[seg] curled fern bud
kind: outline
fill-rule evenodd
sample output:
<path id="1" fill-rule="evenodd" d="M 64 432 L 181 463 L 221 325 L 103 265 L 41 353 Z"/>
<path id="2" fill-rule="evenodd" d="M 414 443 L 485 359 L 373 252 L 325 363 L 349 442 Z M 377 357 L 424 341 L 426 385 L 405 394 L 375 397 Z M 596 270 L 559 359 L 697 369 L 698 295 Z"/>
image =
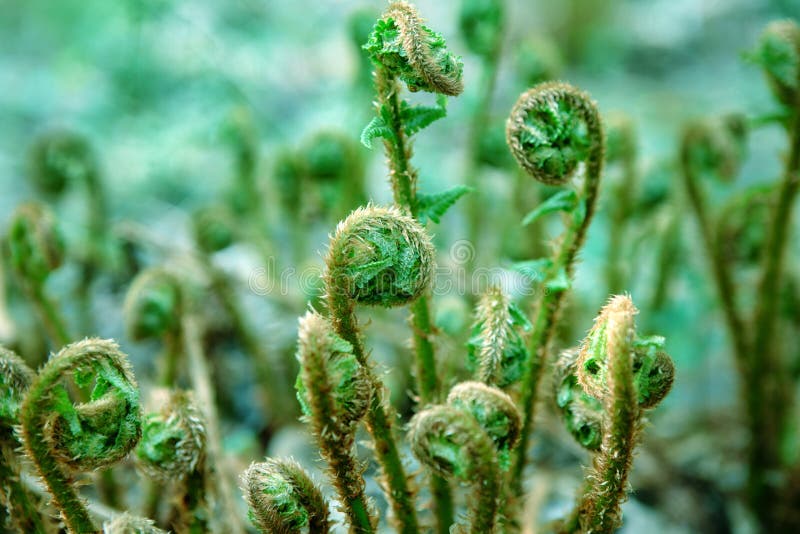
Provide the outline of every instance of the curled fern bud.
<path id="1" fill-rule="evenodd" d="M 174 277 L 165 270 L 157 268 L 151 268 L 141 272 L 134 280 L 126 296 L 123 310 L 127 334 L 134 340 L 140 340 L 159 337 L 178 328 L 180 301 L 180 292 L 178 284 Z"/>
<path id="2" fill-rule="evenodd" d="M 482 382 L 504 388 L 518 381 L 522 375 L 527 355 L 523 333 L 529 330 L 531 325 L 522 312 L 498 286 L 491 286 L 481 297 L 476 310 L 476 318 L 472 331 L 472 336 L 468 343 L 469 357 L 477 366 L 477 378 Z"/>
<path id="3" fill-rule="evenodd" d="M 600 401 L 585 393 L 579 383 L 576 374 L 579 349 L 571 349 L 563 352 L 555 365 L 554 380 L 556 391 L 556 402 L 567 429 L 579 444 L 589 450 L 596 450 L 600 448 L 602 437 L 602 405 Z"/>
<path id="4" fill-rule="evenodd" d="M 578 361 L 578 379 L 586 392 L 602 401 L 604 410 L 603 438 L 600 450 L 594 457 L 593 470 L 587 478 L 587 488 L 579 505 L 581 531 L 592 532 L 613 532 L 621 524 L 620 505 L 628 490 L 627 478 L 631 466 L 641 412 L 638 406 L 633 374 L 633 359 L 635 330 L 634 317 L 637 311 L 629 297 L 620 295 L 612 298 L 601 311 L 581 348 Z"/>
<path id="5" fill-rule="evenodd" d="M 141 410 L 137 385 L 127 358 L 112 340 L 87 339 L 67 346 L 54 356 L 40 372 L 37 379 L 31 387 L 22 407 L 23 436 L 34 460 L 42 438 L 51 458 L 75 471 L 88 471 L 112 465 L 126 456 L 139 440 L 141 433 Z M 94 384 L 88 401 L 73 405 L 61 380 L 70 375 L 80 389 Z"/>
<path id="6" fill-rule="evenodd" d="M 231 245 L 235 239 L 234 220 L 229 210 L 221 206 L 208 206 L 195 211 L 192 215 L 192 230 L 195 241 L 200 249 L 207 253 L 213 253 L 224 249 Z"/>
<path id="7" fill-rule="evenodd" d="M 623 334 L 614 330 L 617 318 L 622 317 L 633 323 L 633 316 L 638 312 L 628 297 L 619 295 L 612 298 L 600 313 L 579 350 L 576 373 L 581 386 L 587 394 L 601 401 L 608 397 L 612 382 L 610 345 L 615 337 Z M 668 393 L 674 376 L 671 359 L 663 351 L 664 339 L 657 336 L 645 339 L 631 338 L 629 351 L 626 355 L 631 361 L 631 374 L 635 385 L 643 390 L 638 395 L 640 404 L 654 405 Z M 658 398 L 654 403 L 653 398 Z"/>
<path id="8" fill-rule="evenodd" d="M 602 161 L 603 132 L 596 106 L 588 95 L 567 84 L 558 82 L 547 82 L 536 86 L 521 95 L 512 109 L 506 127 L 506 139 L 512 154 L 522 168 L 535 179 L 548 184 L 556 185 L 563 184 L 570 180 L 583 161 L 589 167 L 588 174 L 598 176 Z"/>
<path id="9" fill-rule="evenodd" d="M 150 413 L 145 416 L 142 426 L 142 437 L 136 448 L 136 457 L 140 468 L 151 478 L 166 482 L 173 480 L 182 480 L 196 469 L 204 454 L 206 443 L 206 427 L 203 416 L 196 404 L 190 392 L 180 391 L 171 391 L 166 402 L 157 413 Z"/>
<path id="10" fill-rule="evenodd" d="M 501 488 L 500 471 L 494 443 L 475 418 L 468 416 L 462 409 L 447 405 L 438 405 L 425 410 L 415 415 L 409 425 L 409 441 L 414 454 L 420 462 L 443 476 L 454 478 L 462 482 L 472 484 L 474 495 L 469 499 L 470 507 L 469 515 L 471 524 L 470 533 L 490 533 L 494 531 L 498 506 L 498 496 Z"/>
<path id="11" fill-rule="evenodd" d="M 369 206 L 353 211 L 344 221 L 340 222 L 332 239 L 326 260 L 326 287 L 331 298 L 343 297 L 357 303 L 390 307 L 404 305 L 416 299 L 429 287 L 434 271 L 434 250 L 429 235 L 417 221 L 393 207 L 385 208 Z"/>
<path id="12" fill-rule="evenodd" d="M 640 427 L 643 409 L 655 406 L 668 392 L 672 383 L 674 372 L 670 358 L 662 351 L 663 339 L 658 337 L 642 340 L 636 340 L 634 318 L 637 310 L 628 296 L 620 295 L 611 298 L 601 311 L 580 350 L 576 367 L 577 378 L 584 391 L 601 402 L 603 414 L 601 445 L 593 459 L 592 471 L 588 474 L 584 493 L 570 521 L 577 524 L 582 532 L 613 532 L 621 523 L 620 506 L 628 491 L 627 480 Z"/>
<path id="13" fill-rule="evenodd" d="M 763 68 L 769 84 L 777 99 L 785 105 L 790 106 L 796 105 L 798 92 L 798 80 L 800 80 L 800 28 L 794 20 L 781 20 L 772 22 L 766 27 L 759 40 L 756 49 L 750 56 Z"/>
<path id="14" fill-rule="evenodd" d="M 36 285 L 43 283 L 52 271 L 58 268 L 64 260 L 65 250 L 63 236 L 58 228 L 53 214 L 46 206 L 36 203 L 26 203 L 17 207 L 12 216 L 8 233 L 8 243 L 11 262 L 15 270 L 26 280 Z"/>
<path id="15" fill-rule="evenodd" d="M 125 457 L 137 443 L 141 434 L 141 411 L 138 388 L 127 358 L 112 340 L 86 339 L 67 346 L 49 360 L 31 385 L 22 405 L 20 415 L 25 450 L 44 480 L 71 533 L 96 531 L 80 498 L 71 484 L 74 471 L 87 471 L 109 466 Z M 74 404 L 63 382 L 70 377 L 79 389 L 93 385 L 88 401 Z"/>
<path id="16" fill-rule="evenodd" d="M 313 421 L 317 432 L 333 431 L 328 427 L 332 425 L 336 432 L 347 434 L 352 432 L 355 424 L 363 418 L 369 406 L 372 391 L 370 382 L 364 370 L 352 352 L 352 345 L 335 334 L 327 320 L 316 312 L 309 312 L 300 319 L 298 360 L 300 361 L 301 371 L 296 382 L 297 394 L 303 413 Z"/>
<path id="17" fill-rule="evenodd" d="M 634 344 L 633 374 L 637 392 L 639 406 L 644 409 L 654 408 L 670 392 L 674 379 L 674 365 L 671 358 L 663 350 L 665 340 L 657 335 L 651 338 L 637 339 Z"/>
<path id="18" fill-rule="evenodd" d="M 519 440 L 522 423 L 520 413 L 511 397 L 499 389 L 492 387 L 480 382 L 463 382 L 453 387 L 447 398 L 447 403 L 472 415 L 487 435 L 491 438 L 500 454 L 501 463 L 507 464 L 508 452 L 515 447 Z"/>
<path id="19" fill-rule="evenodd" d="M 21 467 L 19 459 L 19 441 L 14 429 L 19 422 L 19 412 L 25 393 L 35 378 L 35 372 L 15 353 L 0 346 L 0 509 L 5 512 L 0 519 L 0 528 L 5 527 L 4 532 L 48 532 L 46 520 L 40 512 L 41 506 L 39 500 L 20 479 Z"/>
<path id="20" fill-rule="evenodd" d="M 376 521 L 365 495 L 365 483 L 362 475 L 364 468 L 355 457 L 353 450 L 356 424 L 366 415 L 372 396 L 372 384 L 367 373 L 353 353 L 352 345 L 335 334 L 328 320 L 315 312 L 309 311 L 300 321 L 298 358 L 302 367 L 296 385 L 303 412 L 309 419 L 322 456 L 327 462 L 329 475 L 355 533 L 374 533 Z"/>
<path id="21" fill-rule="evenodd" d="M 713 120 L 709 120 L 690 125 L 684 132 L 682 142 L 682 152 L 683 164 L 695 173 L 712 175 L 725 181 L 730 181 L 737 175 L 744 159 L 745 154 L 747 130 L 744 116 L 732 114 Z"/>
<path id="22" fill-rule="evenodd" d="M 653 408 L 664 398 L 671 388 L 674 378 L 674 366 L 670 358 L 663 350 L 664 339 L 658 336 L 642 339 L 634 338 L 631 351 L 632 361 L 632 375 L 637 394 L 638 403 L 641 408 Z M 576 374 L 581 385 L 586 393 L 601 401 L 608 395 L 609 381 L 609 357 L 607 345 L 609 334 L 602 312 L 581 348 L 578 359 Z"/>
<path id="23" fill-rule="evenodd" d="M 0 428 L 10 428 L 18 423 L 19 410 L 25 393 L 35 377 L 35 372 L 17 355 L 13 352 L 0 346 Z"/>
<path id="24" fill-rule="evenodd" d="M 448 51 L 443 37 L 438 33 L 425 26 L 415 7 L 405 2 L 393 2 L 380 20 L 376 23 L 364 48 L 378 67 L 384 68 L 404 82 L 412 92 L 423 91 L 455 96 L 463 91 L 462 71 L 463 65 L 460 58 Z"/>
<path id="25" fill-rule="evenodd" d="M 502 0 L 463 0 L 459 20 L 461 31 L 468 47 L 474 54 L 486 57 L 492 57 L 498 49 L 502 38 L 504 11 L 504 4 Z"/>
<path id="26" fill-rule="evenodd" d="M 329 531 L 328 506 L 320 491 L 299 464 L 291 460 L 277 460 L 268 458 L 265 462 L 254 463 L 243 473 L 241 479 L 244 496 L 249 508 L 249 516 L 252 523 L 263 533 L 282 534 L 296 534 L 306 528 L 311 532 L 324 534 Z"/>
<path id="27" fill-rule="evenodd" d="M 112 520 L 108 521 L 103 524 L 103 534 L 167 534 L 166 532 L 156 527 L 152 520 L 135 516 L 126 512 L 121 514 L 114 516 Z"/>
<path id="28" fill-rule="evenodd" d="M 87 177 L 97 172 L 97 164 L 89 142 L 81 135 L 72 131 L 56 130 L 44 134 L 37 138 L 31 147 L 28 158 L 29 170 L 29 177 L 36 188 L 43 193 L 54 195 L 60 195 L 69 185 L 78 182 L 85 181 Z"/>

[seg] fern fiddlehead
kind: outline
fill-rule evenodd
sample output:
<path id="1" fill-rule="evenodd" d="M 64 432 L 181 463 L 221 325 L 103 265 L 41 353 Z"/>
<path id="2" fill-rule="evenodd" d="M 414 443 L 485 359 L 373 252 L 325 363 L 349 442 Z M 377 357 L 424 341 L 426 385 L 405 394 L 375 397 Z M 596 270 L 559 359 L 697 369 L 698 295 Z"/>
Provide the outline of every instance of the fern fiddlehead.
<path id="1" fill-rule="evenodd" d="M 409 440 L 413 452 L 420 462 L 446 478 L 454 478 L 458 481 L 473 485 L 473 492 L 469 498 L 468 529 L 460 525 L 456 532 L 494 533 L 499 525 L 501 505 L 499 501 L 503 485 L 502 472 L 507 468 L 509 451 L 517 444 L 521 427 L 521 417 L 512 399 L 500 390 L 478 382 L 464 382 L 455 386 L 449 393 L 446 404 L 432 406 L 416 414 L 409 424 Z"/>
<path id="2" fill-rule="evenodd" d="M 367 374 L 352 352 L 352 346 L 334 333 L 327 320 L 314 312 L 308 312 L 300 321 L 298 358 L 302 367 L 297 382 L 299 399 L 304 407 L 304 413 L 310 422 L 322 455 L 329 467 L 330 478 L 336 489 L 351 526 L 351 531 L 359 533 L 375 533 L 376 518 L 365 495 L 364 468 L 354 456 L 354 445 L 356 425 L 367 414 L 372 394 L 372 385 Z"/>
<path id="3" fill-rule="evenodd" d="M 404 305 L 420 297 L 427 289 L 432 279 L 434 267 L 434 252 L 429 236 L 415 220 L 396 209 L 369 206 L 355 210 L 348 218 L 341 222 L 331 240 L 326 260 L 325 286 L 327 303 L 333 328 L 340 337 L 351 344 L 353 353 L 366 372 L 372 385 L 373 395 L 367 417 L 368 427 L 375 442 L 375 450 L 389 489 L 389 499 L 402 532 L 415 532 L 417 528 L 416 509 L 393 434 L 391 410 L 383 402 L 383 385 L 371 370 L 355 314 L 355 304 L 379 305 L 388 307 Z"/>
<path id="4" fill-rule="evenodd" d="M 472 416 L 495 444 L 499 464 L 503 470 L 508 468 L 510 451 L 516 446 L 519 441 L 521 429 L 521 416 L 518 409 L 510 396 L 499 389 L 480 382 L 462 382 L 453 387 L 447 397 L 447 404 L 459 408 Z"/>
<path id="5" fill-rule="evenodd" d="M 36 309 L 53 345 L 60 346 L 67 344 L 71 340 L 66 322 L 55 304 L 46 294 L 44 285 L 51 272 L 61 266 L 64 260 L 65 252 L 64 239 L 52 213 L 46 206 L 36 203 L 27 203 L 19 206 L 12 216 L 7 237 L 11 264 Z"/>
<path id="6" fill-rule="evenodd" d="M 265 222 L 260 193 L 257 181 L 257 169 L 259 157 L 259 142 L 255 119 L 247 106 L 242 103 L 233 107 L 228 113 L 221 127 L 221 137 L 231 150 L 233 158 L 235 179 L 234 186 L 229 193 L 229 204 L 234 212 L 243 214 L 251 219 L 259 229 Z"/>
<path id="7" fill-rule="evenodd" d="M 192 532 L 209 530 L 210 517 L 206 486 L 208 482 L 205 467 L 206 435 L 206 422 L 191 393 L 187 391 L 163 391 L 162 405 L 159 411 L 145 414 L 142 426 L 142 437 L 135 451 L 137 466 L 152 480 L 162 484 L 178 483 L 178 522 L 180 529 Z M 148 513 L 157 511 L 157 505 L 148 502 Z M 148 497 L 158 496 L 158 492 L 152 492 Z"/>
<path id="8" fill-rule="evenodd" d="M 800 57 L 798 53 L 798 43 L 800 43 L 800 28 L 794 20 L 787 19 L 771 22 L 763 31 L 752 57 L 762 66 L 768 83 L 777 100 L 782 104 L 790 108 L 797 105 L 798 92 L 800 88 L 798 81 L 798 72 L 800 72 Z"/>
<path id="9" fill-rule="evenodd" d="M 543 369 L 548 364 L 550 345 L 563 298 L 573 271 L 576 256 L 585 239 L 596 205 L 604 158 L 605 137 L 596 106 L 588 95 L 567 84 L 547 82 L 539 85 L 522 94 L 512 109 L 506 128 L 507 141 L 512 154 L 522 168 L 536 180 L 553 185 L 566 185 L 583 165 L 583 182 L 579 194 L 570 189 L 561 194 L 561 207 L 539 206 L 534 215 L 565 208 L 569 213 L 569 222 L 553 258 L 547 262 L 543 291 L 538 299 L 522 384 L 523 431 L 511 473 L 514 491 L 521 493 L 521 476 L 526 461 L 527 441 L 530 434 L 536 397 Z"/>
<path id="10" fill-rule="evenodd" d="M 409 441 L 416 457 L 424 464 L 443 477 L 456 479 L 473 485 L 473 493 L 470 499 L 470 533 L 492 533 L 495 527 L 498 508 L 498 497 L 501 485 L 501 474 L 494 445 L 491 439 L 475 420 L 464 414 L 463 410 L 447 405 L 437 405 L 422 411 L 414 416 L 410 424 Z"/>
<path id="11" fill-rule="evenodd" d="M 376 24 L 364 48 L 375 66 L 374 78 L 375 82 L 377 115 L 364 131 L 361 141 L 368 146 L 373 137 L 382 136 L 389 166 L 389 177 L 395 203 L 416 218 L 420 218 L 420 197 L 417 191 L 417 171 L 411 163 L 411 152 L 410 138 L 420 130 L 446 114 L 445 97 L 459 95 L 463 90 L 462 72 L 463 65 L 460 59 L 449 51 L 442 36 L 424 25 L 419 13 L 411 4 L 400 1 L 391 3 L 381 19 Z M 437 400 L 439 389 L 433 341 L 434 332 L 428 295 L 423 295 L 411 304 L 411 322 L 415 361 L 416 390 L 423 405 Z M 442 480 L 434 477 L 431 482 L 437 513 L 437 532 L 445 534 L 453 520 L 450 489 Z M 410 91 L 424 91 L 438 94 L 436 107 L 412 106 L 400 97 L 400 81 L 404 82 Z M 449 204 L 467 191 L 464 187 Z"/>
<path id="12" fill-rule="evenodd" d="M 628 296 L 613 296 L 602 310 L 579 350 L 565 351 L 557 365 L 557 401 L 568 430 L 582 446 L 594 452 L 593 465 L 578 503 L 570 517 L 558 527 L 558 532 L 614 532 L 621 523 L 620 506 L 628 492 L 627 480 L 641 428 L 644 410 L 654 408 L 670 391 L 674 377 L 674 369 L 671 359 L 663 350 L 663 337 L 641 338 L 636 337 L 634 317 L 638 312 Z"/>
<path id="13" fill-rule="evenodd" d="M 235 223 L 233 213 L 224 205 L 211 205 L 196 210 L 192 215 L 192 235 L 200 250 L 206 254 L 212 254 L 228 247 L 236 240 Z"/>
<path id="14" fill-rule="evenodd" d="M 21 532 L 44 532 L 48 531 L 38 509 L 38 499 L 32 495 L 20 480 L 21 468 L 16 451 L 20 445 L 13 428 L 19 423 L 19 411 L 25 394 L 36 375 L 21 358 L 11 351 L 0 346 L 0 481 L 0 506 L 6 509 L 8 516 L 4 522 L 0 518 L 0 525 Z"/>
<path id="15" fill-rule="evenodd" d="M 97 276 L 98 268 L 106 261 L 108 240 L 108 205 L 106 193 L 101 178 L 100 166 L 95 153 L 88 139 L 81 134 L 71 130 L 53 130 L 40 135 L 31 147 L 29 155 L 29 175 L 36 188 L 47 195 L 56 196 L 62 195 L 67 188 L 81 185 L 85 188 L 88 216 L 85 257 L 81 261 L 81 277 L 79 289 L 79 295 L 81 299 L 82 329 L 85 333 L 93 330 L 90 306 L 90 287 Z"/>
<path id="16" fill-rule="evenodd" d="M 463 91 L 462 73 L 463 67 L 460 59 L 447 50 L 443 37 L 423 24 L 420 16 L 413 6 L 405 2 L 393 2 L 375 26 L 364 48 L 375 65 L 375 83 L 377 95 L 378 116 L 365 131 L 370 137 L 383 136 L 390 169 L 390 179 L 396 203 L 416 215 L 418 210 L 416 188 L 417 172 L 410 164 L 411 152 L 408 137 L 442 116 L 431 113 L 425 114 L 400 99 L 398 81 L 404 82 L 410 91 L 424 91 L 445 95 L 456 96 Z M 414 126 L 407 123 L 412 117 L 419 123 Z"/>
<path id="17" fill-rule="evenodd" d="M 182 313 L 182 302 L 179 284 L 173 275 L 164 269 L 155 267 L 144 270 L 137 275 L 127 292 L 123 307 L 123 314 L 127 336 L 136 341 L 158 338 L 163 339 L 164 351 L 158 363 L 162 366 L 159 372 L 159 383 L 166 387 L 173 387 L 177 379 L 181 349 L 180 317 Z"/>
<path id="18" fill-rule="evenodd" d="M 264 534 L 298 534 L 305 528 L 314 533 L 328 534 L 330 526 L 327 503 L 319 490 L 299 464 L 290 460 L 281 460 L 267 459 L 266 461 L 252 464 L 241 477 L 242 489 L 248 504 L 251 522 Z"/>
<path id="19" fill-rule="evenodd" d="M 43 367 L 27 392 L 20 411 L 24 447 L 43 479 L 70 532 L 98 532 L 73 483 L 73 473 L 92 470 L 111 465 L 121 460 L 133 449 L 141 436 L 141 409 L 137 385 L 127 358 L 112 340 L 87 339 L 66 346 Z M 74 404 L 62 382 L 69 376 L 79 388 L 94 384 L 89 401 Z"/>
<path id="20" fill-rule="evenodd" d="M 602 438 L 602 403 L 594 397 L 586 393 L 578 382 L 577 375 L 577 360 L 580 353 L 580 349 L 572 348 L 562 352 L 555 365 L 554 374 L 555 395 L 556 403 L 567 430 L 579 444 L 588 450 L 595 451 L 600 447 Z"/>
<path id="21" fill-rule="evenodd" d="M 523 335 L 530 330 L 531 325 L 520 309 L 513 303 L 508 295 L 498 286 L 492 285 L 481 295 L 476 311 L 476 317 L 472 331 L 472 336 L 468 344 L 470 359 L 476 367 L 475 379 L 487 384 L 506 389 L 518 382 L 521 378 L 527 354 Z"/>

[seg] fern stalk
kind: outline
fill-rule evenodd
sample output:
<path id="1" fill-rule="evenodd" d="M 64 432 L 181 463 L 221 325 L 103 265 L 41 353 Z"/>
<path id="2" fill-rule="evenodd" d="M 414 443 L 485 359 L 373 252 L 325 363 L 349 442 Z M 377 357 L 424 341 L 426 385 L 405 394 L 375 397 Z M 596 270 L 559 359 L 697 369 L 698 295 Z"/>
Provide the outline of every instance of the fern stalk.
<path id="1" fill-rule="evenodd" d="M 800 185 L 800 109 L 800 90 L 796 97 L 797 102 L 789 131 L 790 145 L 782 180 L 777 192 L 777 200 L 768 231 L 762 271 L 758 287 L 758 295 L 753 322 L 753 350 L 749 353 L 748 394 L 747 403 L 751 410 L 751 435 L 753 439 L 750 452 L 750 470 L 748 488 L 752 505 L 762 518 L 775 496 L 776 488 L 771 488 L 767 482 L 768 473 L 780 467 L 779 441 L 785 425 L 786 414 L 790 405 L 787 401 L 793 385 L 785 380 L 785 372 L 778 353 L 777 323 L 780 307 L 780 290 L 783 285 L 786 252 L 789 240 L 792 210 Z"/>
<path id="2" fill-rule="evenodd" d="M 517 102 L 508 121 L 507 136 L 512 152 L 520 164 L 535 178 L 546 183 L 562 184 L 569 180 L 579 161 L 574 159 L 577 151 L 563 154 L 560 166 L 550 167 L 550 155 L 543 161 L 538 158 L 537 147 L 529 148 L 521 140 L 520 134 L 525 130 L 527 121 L 538 120 L 541 116 L 530 115 L 533 110 L 559 104 L 575 115 L 567 114 L 566 120 L 583 122 L 585 126 L 585 139 L 573 138 L 570 143 L 576 145 L 587 144 L 583 152 L 585 168 L 583 182 L 577 201 L 578 205 L 572 214 L 546 277 L 546 282 L 561 276 L 571 280 L 577 255 L 584 241 L 595 211 L 604 159 L 604 134 L 596 106 L 587 95 L 566 84 L 544 83 L 523 94 Z M 522 476 L 526 461 L 528 442 L 533 422 L 537 396 L 543 370 L 548 363 L 551 342 L 554 336 L 559 314 L 567 287 L 547 287 L 547 282 L 536 305 L 532 332 L 528 346 L 528 358 L 522 380 L 521 401 L 523 412 L 523 427 L 520 443 L 510 472 L 512 488 L 518 496 L 522 494 Z M 549 115 L 547 120 L 565 120 Z M 578 124 L 570 124 L 569 129 L 578 128 Z M 544 138 L 541 143 L 552 142 Z"/>

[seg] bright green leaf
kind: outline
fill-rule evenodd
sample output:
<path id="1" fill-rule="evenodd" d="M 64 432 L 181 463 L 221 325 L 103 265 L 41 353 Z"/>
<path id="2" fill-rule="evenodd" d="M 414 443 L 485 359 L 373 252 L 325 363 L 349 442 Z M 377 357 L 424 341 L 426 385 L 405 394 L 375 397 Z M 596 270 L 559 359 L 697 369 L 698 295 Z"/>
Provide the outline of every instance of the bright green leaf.
<path id="1" fill-rule="evenodd" d="M 443 192 L 431 195 L 425 194 L 417 194 L 418 219 L 423 224 L 429 219 L 435 223 L 439 223 L 440 219 L 451 206 L 460 198 L 474 189 L 463 185 L 457 185 Z"/>
<path id="2" fill-rule="evenodd" d="M 379 137 L 390 140 L 393 139 L 394 135 L 390 127 L 386 123 L 382 117 L 375 117 L 366 125 L 361 134 L 360 141 L 368 149 L 372 148 L 372 140 Z"/>
<path id="3" fill-rule="evenodd" d="M 419 131 L 425 128 L 437 120 L 446 117 L 446 97 L 438 94 L 436 106 L 413 106 L 409 105 L 404 101 L 402 105 L 400 113 L 405 134 L 410 137 Z"/>
<path id="4" fill-rule="evenodd" d="M 578 197 L 574 190 L 568 189 L 559 192 L 550 197 L 525 216 L 522 222 L 523 227 L 530 224 L 541 217 L 545 215 L 559 211 L 564 211 L 568 212 L 574 210 L 578 205 Z"/>

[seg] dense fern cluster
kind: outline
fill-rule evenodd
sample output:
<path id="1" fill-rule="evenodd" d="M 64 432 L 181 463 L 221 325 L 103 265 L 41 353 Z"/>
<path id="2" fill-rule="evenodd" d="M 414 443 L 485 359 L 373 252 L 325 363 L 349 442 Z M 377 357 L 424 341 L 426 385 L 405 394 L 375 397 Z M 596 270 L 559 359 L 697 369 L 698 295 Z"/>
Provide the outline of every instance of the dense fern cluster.
<path id="1" fill-rule="evenodd" d="M 665 337 L 640 333 L 631 295 L 633 219 L 650 228 L 657 208 L 678 203 L 675 191 L 651 191 L 637 179 L 637 133 L 629 116 L 604 117 L 588 93 L 552 77 L 559 61 L 529 42 L 519 50 L 520 76 L 528 85 L 502 120 L 491 111 L 508 14 L 503 0 L 465 0 L 458 21 L 467 49 L 476 56 L 483 72 L 465 145 L 464 185 L 423 193 L 412 149 L 426 128 L 447 117 L 447 98 L 465 93 L 464 63 L 409 2 L 392 1 L 382 15 L 358 12 L 350 30 L 371 73 L 374 109 L 359 139 L 330 130 L 313 134 L 295 147 L 283 147 L 271 162 L 274 203 L 268 210 L 257 180 L 260 144 L 255 118 L 244 105 L 227 114 L 219 136 L 233 161 L 234 179 L 224 198 L 195 208 L 188 217 L 189 251 L 160 254 L 169 261 L 156 262 L 146 235 L 110 229 L 100 162 L 86 137 L 64 129 L 50 132 L 33 141 L 27 164 L 28 179 L 46 202 L 25 202 L 10 215 L 2 250 L 18 296 L 35 311 L 37 349 L 0 347 L 0 524 L 13 532 L 205 532 L 324 533 L 336 531 L 421 533 L 613 532 L 622 526 L 635 454 L 648 426 L 648 414 L 664 401 L 678 376 Z M 800 184 L 800 30 L 792 20 L 770 23 L 748 58 L 763 68 L 779 111 L 764 118 L 733 114 L 688 124 L 681 137 L 676 166 L 688 206 L 671 213 L 660 235 L 656 291 L 643 310 L 656 313 L 666 298 L 676 230 L 689 208 L 697 224 L 730 338 L 748 434 L 746 503 L 763 533 L 799 529 L 800 462 L 785 445 L 795 439 L 797 368 L 781 335 L 796 318 L 783 300 L 794 282 L 787 274 L 792 212 Z M 266 340 L 278 326 L 254 314 L 240 292 L 241 281 L 219 266 L 220 258 L 245 250 L 273 266 L 276 250 L 290 250 L 279 259 L 293 269 L 308 260 L 311 235 L 321 226 L 330 230 L 322 268 L 311 277 L 303 295 L 277 291 L 264 299 L 277 315 L 299 318 L 296 340 L 288 348 Z M 440 286 L 441 239 L 434 229 L 455 205 L 461 210 L 473 255 L 459 265 L 473 280 L 494 257 L 501 276 L 451 302 L 433 297 Z M 772 123 L 784 130 L 790 144 L 779 182 L 734 193 L 718 211 L 707 189 L 730 186 L 742 167 L 751 131 Z M 539 514 L 531 499 L 549 466 L 532 444 L 551 440 L 587 465 L 572 506 L 562 502 L 558 513 Z M 577 320 L 576 268 L 596 215 L 606 209 L 609 236 L 602 299 L 588 306 L 597 311 L 593 325 Z M 116 341 L 101 338 L 91 287 L 100 280 L 126 289 L 121 329 L 128 340 L 160 353 L 138 384 L 128 357 Z M 272 438 L 298 419 L 307 427 L 326 480 L 316 481 L 303 461 L 261 454 Z M 50 204 L 79 186 L 86 206 L 85 250 L 70 250 Z M 385 206 L 368 201 L 366 157 L 375 140 L 382 140 L 392 198 Z M 504 216 L 492 221 L 481 212 L 490 173 L 508 182 L 512 198 Z M 75 302 L 65 307 L 47 285 L 55 271 L 77 263 Z M 256 420 L 257 453 L 226 432 L 224 414 Z M 502 235 L 499 254 L 484 253 L 490 231 Z M 383 368 L 387 346 L 402 355 L 388 374 Z M 226 375 L 252 374 L 253 394 Z M 529 292 L 510 290 L 510 280 L 523 280 Z M 265 286 L 276 284 L 275 270 L 262 273 Z M 743 296 L 750 280 L 755 295 Z"/>

